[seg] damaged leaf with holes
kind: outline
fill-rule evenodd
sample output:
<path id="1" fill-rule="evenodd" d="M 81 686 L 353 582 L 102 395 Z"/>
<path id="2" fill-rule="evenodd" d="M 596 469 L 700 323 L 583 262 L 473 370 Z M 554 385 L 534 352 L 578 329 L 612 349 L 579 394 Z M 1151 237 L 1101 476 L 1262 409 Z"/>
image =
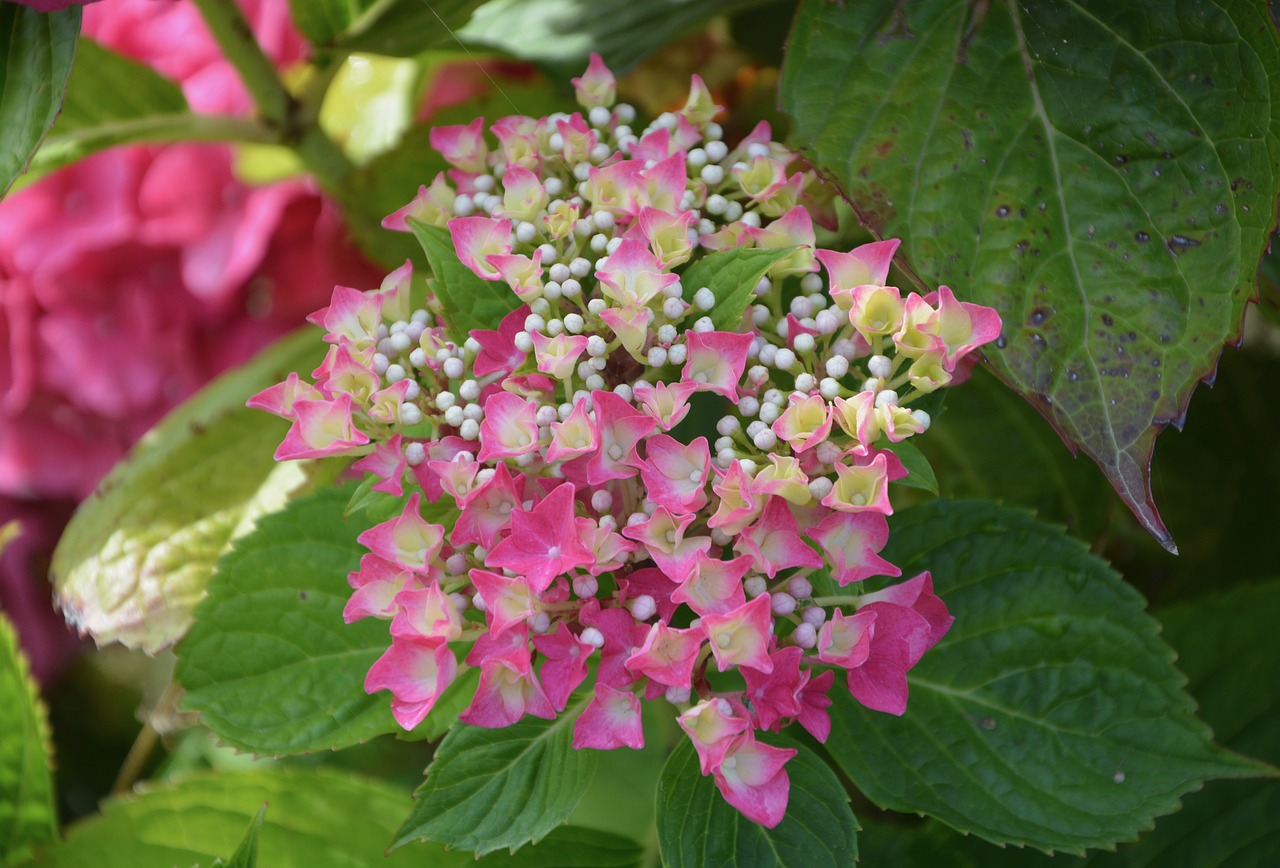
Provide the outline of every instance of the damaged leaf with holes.
<path id="1" fill-rule="evenodd" d="M 1280 188 L 1280 46 L 1264 6 L 1242 0 L 1199 0 L 1156 10 L 1150 4 L 1084 4 L 1053 0 L 970 3 L 950 0 L 832 4 L 815 0 L 801 4 L 784 70 L 780 100 L 795 122 L 795 139 L 836 180 L 873 233 L 902 238 L 901 259 L 927 286 L 946 283 L 968 300 L 997 307 L 1006 327 L 987 357 L 1001 378 L 1025 397 L 1056 427 L 1068 445 L 1091 456 L 1147 529 L 1169 549 L 1175 548 L 1149 490 L 1149 464 L 1156 437 L 1167 425 L 1180 426 L 1191 394 L 1199 380 L 1212 378 L 1223 343 L 1236 341 L 1261 254 L 1276 221 L 1275 204 Z"/>

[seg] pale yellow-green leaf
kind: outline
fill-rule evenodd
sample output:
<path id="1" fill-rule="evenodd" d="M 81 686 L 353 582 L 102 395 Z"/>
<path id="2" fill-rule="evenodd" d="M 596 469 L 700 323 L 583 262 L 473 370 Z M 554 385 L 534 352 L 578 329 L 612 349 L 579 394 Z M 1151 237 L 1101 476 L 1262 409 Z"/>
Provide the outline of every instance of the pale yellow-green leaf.
<path id="1" fill-rule="evenodd" d="M 70 622 L 101 645 L 117 642 L 152 653 L 171 645 L 185 632 L 215 564 L 230 542 L 248 531 L 256 518 L 278 510 L 292 497 L 332 478 L 334 467 L 325 463 L 275 463 L 272 454 L 287 430 L 287 422 L 244 406 L 246 399 L 295 370 L 309 369 L 324 352 L 318 331 L 308 329 L 282 339 L 246 365 L 215 380 L 155 426 L 80 507 L 55 551 L 52 568 L 56 599 Z"/>

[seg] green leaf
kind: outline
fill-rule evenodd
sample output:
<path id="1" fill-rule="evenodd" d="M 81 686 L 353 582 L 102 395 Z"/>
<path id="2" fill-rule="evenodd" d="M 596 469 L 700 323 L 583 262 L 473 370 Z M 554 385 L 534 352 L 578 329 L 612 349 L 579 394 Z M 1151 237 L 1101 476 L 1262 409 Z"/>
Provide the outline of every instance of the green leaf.
<path id="1" fill-rule="evenodd" d="M 598 52 L 616 73 L 624 72 L 643 58 L 715 16 L 754 5 L 762 0 L 648 0 L 642 4 L 625 0 L 491 0 L 478 9 L 468 25 L 459 34 L 464 41 L 492 47 L 552 68 L 559 77 L 582 74 L 591 52 Z"/>
<path id="2" fill-rule="evenodd" d="M 77 6 L 51 13 L 42 13 L 14 3 L 2 3 L 0 7 L 0 93 L 0 199 L 4 196 L 22 172 L 57 116 L 63 100 L 74 56 L 81 22 L 81 10 Z"/>
<path id="3" fill-rule="evenodd" d="M 782 79 L 781 102 L 795 120 L 795 138 L 848 195 L 862 219 L 877 235 L 901 237 L 905 262 L 929 286 L 951 284 L 967 300 L 994 306 L 1004 318 L 1003 336 L 986 353 L 996 371 L 1053 422 L 1067 443 L 1090 454 L 1148 530 L 1170 549 L 1174 546 L 1150 495 L 1148 470 L 1155 437 L 1170 422 L 1180 426 L 1192 389 L 1212 372 L 1223 342 L 1236 338 L 1258 261 L 1275 221 L 1280 145 L 1280 43 L 1264 5 L 1244 0 L 1207 0 L 1174 10 L 1157 3 L 1082 4 L 1065 0 L 973 4 L 959 1 L 842 3 L 806 0 L 799 11 Z"/>
<path id="4" fill-rule="evenodd" d="M 175 642 L 186 630 L 216 562 L 231 541 L 249 530 L 257 516 L 280 508 L 288 499 L 333 475 L 333 465 L 292 462 L 277 464 L 271 456 L 289 427 L 285 421 L 244 406 L 246 399 L 320 356 L 324 349 L 317 331 L 309 328 L 282 339 L 245 365 L 218 378 L 162 419 L 81 505 L 57 545 L 52 564 L 57 601 L 72 624 L 91 634 L 100 645 L 116 642 L 153 653 Z"/>
<path id="5" fill-rule="evenodd" d="M 426 224 L 410 218 L 409 222 L 429 261 L 434 278 L 429 282 L 439 301 L 445 322 L 456 339 L 462 342 L 472 329 L 495 329 L 503 317 L 520 306 L 520 301 L 505 282 L 483 280 L 459 261 L 448 229 Z"/>
<path id="6" fill-rule="evenodd" d="M 0 613 L 0 865 L 16 864 L 29 854 L 35 846 L 54 837 L 57 826 L 51 769 L 52 753 L 45 710 L 36 685 L 31 678 L 27 661 L 19 647 L 16 632 L 8 620 Z"/>
<path id="7" fill-rule="evenodd" d="M 47 172 L 108 147 L 140 141 L 169 141 L 179 138 L 204 138 L 200 131 L 208 127 L 211 119 L 198 120 L 190 111 L 179 85 L 146 65 L 127 58 L 83 36 L 79 41 L 61 113 L 33 160 L 32 173 Z"/>
<path id="8" fill-rule="evenodd" d="M 995 499 L 1034 509 L 1042 518 L 1065 524 L 1069 532 L 1080 538 L 1093 539 L 1107 526 L 1107 503 L 1114 502 L 1105 481 L 1092 465 L 1067 453 L 1060 439 L 1029 405 L 985 370 L 977 368 L 970 381 L 948 391 L 946 418 L 936 422 L 924 436 L 912 439 L 945 480 L 949 496 Z"/>
<path id="9" fill-rule="evenodd" d="M 785 766 L 791 784 L 786 816 L 778 826 L 770 830 L 747 819 L 724 800 L 711 777 L 701 775 L 697 754 L 688 740 L 684 738 L 665 764 L 658 791 L 658 835 L 663 864 L 669 868 L 700 868 L 704 866 L 790 868 L 851 865 L 857 860 L 857 822 L 849 807 L 847 794 L 830 768 L 806 746 L 784 737 L 766 737 L 769 742 L 799 751 Z"/>
<path id="10" fill-rule="evenodd" d="M 429 864 L 435 868 L 462 868 L 476 864 L 468 853 L 449 853 L 436 846 L 429 854 L 411 852 L 383 855 L 408 794 L 387 785 L 329 769 L 290 769 L 275 764 L 251 771 L 194 774 L 162 784 L 143 784 L 135 795 L 107 799 L 101 813 L 72 826 L 66 839 L 41 853 L 36 866 L 135 868 L 142 866 L 212 864 L 218 855 L 230 852 L 243 840 L 245 828 L 265 802 L 270 804 L 258 836 L 258 864 L 272 868 L 309 868 L 333 865 L 384 865 L 391 868 Z"/>
<path id="11" fill-rule="evenodd" d="M 1144 614 L 1142 598 L 1079 543 L 1024 513 L 981 502 L 932 502 L 896 515 L 885 556 L 909 574 L 926 568 L 932 571 L 936 592 L 957 619 L 947 635 L 910 673 L 911 698 L 905 716 L 898 718 L 865 709 L 842 690 L 833 690 L 832 733 L 825 749 L 874 803 L 896 811 L 927 813 L 960 830 L 995 841 L 1077 853 L 1131 839 L 1157 816 L 1177 810 L 1179 797 L 1215 777 L 1246 777 L 1263 771 L 1257 764 L 1214 746 L 1207 728 L 1198 719 L 1155 621 Z"/>
<path id="12" fill-rule="evenodd" d="M 1201 706 L 1201 713 L 1225 746 L 1280 765 L 1280 696 L 1273 688 L 1280 680 L 1280 656 L 1263 650 L 1274 646 L 1275 625 L 1280 618 L 1280 581 L 1271 581 L 1163 610 L 1160 614 L 1168 641 L 1178 650 L 1180 667 L 1189 677 L 1189 689 Z M 1211 782 L 1202 792 L 1189 795 L 1182 811 L 1159 822 L 1154 830 L 1134 845 L 1112 854 L 1099 854 L 1089 862 L 1104 866 L 1222 865 L 1273 864 L 1280 860 L 1280 829 L 1274 819 L 1280 815 L 1280 780 Z"/>
<path id="13" fill-rule="evenodd" d="M 471 863 L 482 868 L 640 868 L 645 865 L 643 848 L 636 842 L 621 836 L 593 829 L 570 826 L 562 826 L 555 829 L 535 845 L 522 848 L 516 853 L 496 852 Z"/>
<path id="14" fill-rule="evenodd" d="M 1280 763 L 1280 699 L 1273 690 L 1259 688 L 1280 680 L 1280 656 L 1258 652 L 1271 642 L 1275 623 L 1280 617 L 1280 582 L 1273 580 L 1159 611 L 1167 638 L 1178 652 L 1180 668 L 1190 677 L 1189 689 L 1200 703 L 1202 716 L 1212 725 L 1223 745 Z M 1067 865 L 1106 868 L 1225 865 L 1270 865 L 1280 863 L 1280 831 L 1273 819 L 1280 814 L 1280 780 L 1212 781 L 1202 791 L 1187 795 L 1183 810 L 1162 819 L 1134 845 L 1122 845 L 1117 851 L 1092 853 L 1086 860 L 1068 860 Z M 948 865 L 994 868 L 1053 868 L 1064 860 L 1027 850 L 997 849 L 974 838 L 964 838 L 934 822 L 911 827 L 869 822 L 859 842 L 870 864 L 932 864 L 944 859 Z"/>
<path id="15" fill-rule="evenodd" d="M 908 473 L 906 477 L 896 481 L 899 485 L 921 489 L 937 496 L 939 492 L 938 481 L 929 461 L 912 440 L 905 440 L 895 443 L 887 443 L 886 447 L 899 457 Z"/>
<path id="16" fill-rule="evenodd" d="M 262 754 L 291 754 L 345 747 L 397 729 L 385 694 L 366 695 L 362 683 L 369 668 L 390 644 L 385 623 L 372 618 L 345 625 L 342 612 L 350 593 L 346 574 L 357 568 L 363 549 L 355 538 L 372 524 L 356 518 L 343 522 L 342 511 L 351 494 L 349 487 L 328 489 L 289 504 L 283 511 L 267 516 L 220 561 L 205 600 L 196 608 L 194 624 L 177 648 L 176 680 L 186 691 L 184 707 L 201 713 L 201 722 L 224 741 L 240 749 Z"/>
<path id="17" fill-rule="evenodd" d="M 290 0 L 290 9 L 295 25 L 322 54 L 331 49 L 343 52 L 365 52 L 387 56 L 408 57 L 454 42 L 454 31 L 466 23 L 482 0 L 433 0 L 429 4 L 418 0 Z"/>
<path id="18" fill-rule="evenodd" d="M 400 847 L 418 838 L 484 854 L 503 848 L 515 849 L 544 837 L 571 816 L 596 768 L 596 752 L 572 748 L 572 725 L 585 700 L 550 721 L 528 718 L 507 728 L 491 729 L 463 725 L 452 730 L 441 743 L 422 786 L 416 791 L 414 809 L 397 834 L 393 847 Z"/>
<path id="19" fill-rule="evenodd" d="M 716 302 L 709 314 L 717 331 L 737 331 L 744 312 L 755 298 L 754 289 L 772 266 L 792 253 L 794 248 L 771 249 L 767 248 L 731 248 L 711 253 L 692 263 L 681 277 L 685 300 L 689 303 L 699 288 L 706 287 L 713 292 Z"/>
<path id="20" fill-rule="evenodd" d="M 252 820 L 242 840 L 230 860 L 225 862 L 221 858 L 215 861 L 214 865 L 225 865 L 229 868 L 255 868 L 257 861 L 258 839 L 268 805 L 264 803 Z"/>

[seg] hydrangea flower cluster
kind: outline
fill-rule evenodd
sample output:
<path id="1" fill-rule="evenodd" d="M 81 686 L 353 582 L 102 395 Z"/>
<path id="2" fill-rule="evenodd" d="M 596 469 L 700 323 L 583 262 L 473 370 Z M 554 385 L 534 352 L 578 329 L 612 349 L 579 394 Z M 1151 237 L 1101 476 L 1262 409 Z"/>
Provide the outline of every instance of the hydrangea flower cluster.
<path id="1" fill-rule="evenodd" d="M 828 216 L 816 175 L 760 125 L 734 147 L 722 142 L 711 95 L 695 75 L 687 104 L 635 132 L 633 108 L 615 102 L 615 78 L 595 56 L 585 75 L 574 80 L 581 114 L 500 118 L 485 137 L 483 122 L 433 129 L 432 143 L 453 166 L 383 224 L 398 229 L 444 226 L 460 261 L 480 279 L 511 287 L 513 311 L 493 328 L 453 334 L 438 299 L 411 310 L 411 265 L 398 269 L 374 292 L 336 287 L 331 305 L 313 315 L 332 347 L 310 385 L 294 375 L 250 401 L 293 422 L 276 456 L 283 460 L 354 454 L 377 490 L 408 499 L 402 513 L 359 536 L 368 551 L 353 574 L 347 621 L 371 616 L 390 620 L 391 646 L 367 673 L 367 691 L 390 690 L 395 717 L 407 730 L 419 725 L 464 667 L 479 667 L 479 685 L 462 721 L 501 728 L 528 716 L 554 718 L 588 680 L 573 731 L 576 748 L 642 747 L 641 700 L 666 699 L 728 803 L 767 827 L 782 821 L 788 796 L 787 751 L 756 738 L 795 721 L 821 741 L 829 735 L 828 694 L 839 672 L 852 695 L 869 708 L 901 715 L 907 705 L 907 673 L 953 622 L 926 573 L 871 593 L 856 592 L 864 578 L 902 574 L 879 555 L 888 538 L 889 483 L 907 474 L 892 445 L 927 430 L 931 418 L 911 403 L 953 380 L 964 357 L 1000 332 L 995 311 L 956 300 L 947 286 L 925 297 L 885 285 L 896 240 L 840 252 L 816 249 L 812 215 Z M 729 289 L 685 285 L 681 276 L 709 254 L 757 248 L 776 251 L 735 310 Z"/>

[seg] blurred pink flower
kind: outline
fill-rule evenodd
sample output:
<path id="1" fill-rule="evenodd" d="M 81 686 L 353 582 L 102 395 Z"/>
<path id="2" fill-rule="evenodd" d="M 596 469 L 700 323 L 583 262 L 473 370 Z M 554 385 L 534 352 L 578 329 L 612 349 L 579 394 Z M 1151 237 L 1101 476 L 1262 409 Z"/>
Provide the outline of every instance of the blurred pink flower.
<path id="1" fill-rule="evenodd" d="M 335 283 L 365 285 L 378 276 L 347 243 L 337 211 L 302 178 L 256 188 L 234 178 L 230 147 L 194 145 L 118 148 L 94 156 L 28 186 L 0 204 L 0 492 L 29 497 L 84 497 L 131 443 L 172 406 L 222 370 L 241 361 L 324 302 Z M 206 112 L 244 112 L 251 104 L 230 64 L 223 59 L 192 4 L 118 0 L 107 7 L 86 10 L 83 33 L 180 81 L 193 109 Z M 281 65 L 299 60 L 305 47 L 289 22 L 287 0 L 252 0 L 243 6 L 267 53 Z"/>
<path id="2" fill-rule="evenodd" d="M 335 284 L 373 287 L 382 277 L 350 245 L 336 208 L 305 178 L 255 188 L 235 178 L 231 147 L 203 143 L 160 147 L 127 147 L 102 152 L 31 184 L 0 203 L 0 494 L 39 502 L 15 508 L 36 519 L 5 562 L 4 595 L 26 603 L 12 611 L 33 654 L 45 625 L 29 611 L 49 608 L 47 587 L 36 607 L 30 592 L 43 584 L 44 567 L 30 553 L 49 550 L 68 514 L 43 510 L 50 498 L 77 499 L 86 496 L 115 461 L 163 414 L 218 373 L 242 361 L 327 301 Z M 115 0 L 85 11 L 83 33 L 178 80 L 195 111 L 244 114 L 252 103 L 191 4 L 140 0 Z M 289 23 L 287 0 L 245 0 L 243 8 L 266 52 L 282 67 L 303 57 L 305 45 Z"/>

